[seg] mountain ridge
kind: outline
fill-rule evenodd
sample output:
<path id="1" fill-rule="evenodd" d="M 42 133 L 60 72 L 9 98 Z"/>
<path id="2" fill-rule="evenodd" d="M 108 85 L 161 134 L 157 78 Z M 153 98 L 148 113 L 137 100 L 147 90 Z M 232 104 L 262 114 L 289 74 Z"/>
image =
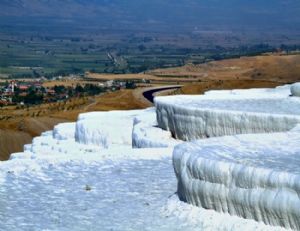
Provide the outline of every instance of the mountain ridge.
<path id="1" fill-rule="evenodd" d="M 295 0 L 254 1 L 244 0 L 240 1 L 236 0 L 221 1 L 221 0 L 202 1 L 192 0 L 180 0 L 176 1 L 170 0 L 154 0 L 150 1 L 144 0 L 89 0 L 85 1 L 79 0 L 18 0 L 4 0 L 0 2 L 2 22 L 6 18 L 12 17 L 16 20 L 26 18 L 35 18 L 46 17 L 54 19 L 66 19 L 73 20 L 74 23 L 90 23 L 109 26 L 114 23 L 119 26 L 125 23 L 134 24 L 160 24 L 176 26 L 204 27 L 211 27 L 215 26 L 224 27 L 231 29 L 238 28 L 253 28 L 257 29 L 270 28 L 290 29 L 300 28 L 300 2 Z"/>

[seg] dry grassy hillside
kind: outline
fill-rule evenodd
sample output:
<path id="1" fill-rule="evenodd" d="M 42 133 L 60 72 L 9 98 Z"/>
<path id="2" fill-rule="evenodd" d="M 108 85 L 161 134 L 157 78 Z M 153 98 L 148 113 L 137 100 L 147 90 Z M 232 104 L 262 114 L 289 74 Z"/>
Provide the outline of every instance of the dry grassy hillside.
<path id="1" fill-rule="evenodd" d="M 296 82 L 300 80 L 300 55 L 289 55 L 269 54 L 267 55 L 252 57 L 244 57 L 237 59 L 231 59 L 206 63 L 198 65 L 187 65 L 182 67 L 165 69 L 160 69 L 152 71 L 149 74 L 167 78 L 179 77 L 187 79 L 194 79 L 194 83 L 186 83 L 183 88 L 176 93 L 185 94 L 201 94 L 208 90 L 216 89 L 241 89 L 250 88 L 273 87 L 287 83 Z"/>
<path id="2" fill-rule="evenodd" d="M 215 61 L 198 65 L 187 65 L 183 67 L 153 70 L 148 73 L 149 74 L 157 76 L 172 77 L 178 77 L 192 79 L 196 81 L 221 80 L 229 80 L 236 79 L 245 80 L 243 79 L 254 80 L 279 81 L 284 83 L 296 81 L 300 79 L 300 55 L 263 55 L 265 56 L 248 57 L 244 57 L 237 59 L 231 59 L 220 61 Z"/>
<path id="3" fill-rule="evenodd" d="M 180 94 L 202 94 L 207 91 L 210 90 L 224 90 L 239 89 L 260 88 L 264 88 L 275 87 L 281 85 L 282 85 L 282 83 L 274 81 L 274 82 L 270 81 L 256 80 L 225 80 L 227 81 L 221 80 L 210 80 L 212 81 L 207 81 L 199 83 L 193 84 L 188 84 L 182 87 L 182 88 L 175 93 Z"/>
<path id="4" fill-rule="evenodd" d="M 87 73 L 87 76 L 90 80 L 101 81 L 109 80 L 140 79 L 150 80 L 154 83 L 186 84 L 206 81 L 217 80 L 258 80 L 284 83 L 297 81 L 300 80 L 300 55 L 267 54 L 266 55 L 253 57 L 244 57 L 236 59 L 231 59 L 219 61 L 214 61 L 203 64 L 196 65 L 190 64 L 181 67 L 161 69 L 153 70 L 149 71 L 144 74 L 125 74 L 119 75 L 103 74 Z"/>
<path id="5" fill-rule="evenodd" d="M 32 138 L 29 134 L 22 132 L 15 131 L 11 130 L 6 130 L 0 129 L 0 160 L 5 160 L 8 158 L 8 154 L 14 152 L 23 150 L 22 149 L 24 144 L 29 143 L 31 142 Z"/>
<path id="6" fill-rule="evenodd" d="M 45 131 L 50 130 L 57 124 L 65 121 L 66 120 L 51 118 L 43 117 L 41 118 L 34 118 L 14 119 L 6 121 L 1 121 L 0 124 L 1 129 L 0 130 L 0 160 L 4 160 L 8 158 L 9 154 L 13 152 L 18 152 L 23 150 L 23 144 L 30 143 L 33 137 L 38 135 Z"/>

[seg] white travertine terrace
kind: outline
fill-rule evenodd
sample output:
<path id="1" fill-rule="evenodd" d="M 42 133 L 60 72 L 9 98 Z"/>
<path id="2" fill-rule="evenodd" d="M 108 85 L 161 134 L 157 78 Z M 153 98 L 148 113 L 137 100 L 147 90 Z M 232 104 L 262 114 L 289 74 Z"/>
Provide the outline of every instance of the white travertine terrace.
<path id="1" fill-rule="evenodd" d="M 134 120 L 134 124 L 132 132 L 132 144 L 133 148 L 144 148 L 173 147 L 182 142 L 182 141 L 172 138 L 172 134 L 168 131 L 166 131 L 158 127 L 156 120 L 156 116 L 155 112 L 154 112 L 148 115 L 148 117 L 142 116 L 136 117 Z"/>
<path id="2" fill-rule="evenodd" d="M 53 137 L 59 140 L 66 140 L 70 138 L 71 139 L 75 137 L 75 131 L 76 123 L 64 123 L 62 124 L 56 125 L 53 130 Z"/>
<path id="3" fill-rule="evenodd" d="M 227 135 L 254 133 L 263 133 L 287 131 L 295 127 L 300 120 L 300 98 L 296 97 L 289 97 L 290 91 L 287 92 L 286 87 L 281 87 L 278 91 L 272 90 L 254 89 L 255 94 L 249 90 L 241 91 L 224 91 L 214 95 L 211 93 L 201 96 L 181 96 L 159 97 L 155 98 L 155 103 L 158 123 L 159 127 L 172 132 L 173 136 L 179 139 L 188 141 L 212 137 Z"/>
<path id="4" fill-rule="evenodd" d="M 300 152 L 299 97 L 290 97 L 290 86 L 283 86 L 273 89 L 262 89 L 219 91 L 211 91 L 202 96 L 175 96 L 156 99 L 156 111 L 153 107 L 145 110 L 102 112 L 96 112 L 81 114 L 76 123 L 68 123 L 57 125 L 53 130 L 33 139 L 32 144 L 24 145 L 24 152 L 12 154 L 9 161 L 0 162 L 0 230 L 71 230 L 75 227 L 79 230 L 86 230 L 92 227 L 96 230 L 157 230 L 168 231 L 219 230 L 236 231 L 245 230 L 268 231 L 282 231 L 291 228 L 299 230 L 300 192 Z M 213 136 L 222 136 L 188 143 L 173 137 L 189 140 Z M 177 183 L 172 164 L 172 152 Z M 234 135 L 249 132 L 256 134 Z M 176 184 L 179 197 L 175 194 Z M 225 134 L 233 134 L 233 136 L 223 136 Z M 257 134 L 263 132 L 269 134 Z"/>
<path id="5" fill-rule="evenodd" d="M 286 133 L 260 134 L 257 136 L 253 134 L 221 137 L 198 141 L 190 143 L 186 143 L 176 146 L 173 155 L 173 162 L 178 181 L 178 194 L 181 200 L 200 207 L 259 221 L 269 225 L 276 225 L 299 230 L 300 228 L 300 202 L 299 198 L 300 192 L 300 146 L 299 148 L 300 133 L 296 132 L 288 132 Z"/>
<path id="6" fill-rule="evenodd" d="M 75 140 L 79 143 L 87 145 L 94 145 L 99 146 L 106 149 L 115 146 L 127 145 L 132 146 L 132 139 L 133 121 L 136 116 L 142 117 L 143 115 L 147 116 L 149 113 L 154 115 L 154 108 L 150 108 L 145 110 L 120 111 L 102 112 L 97 112 L 87 113 L 80 115 L 78 120 L 76 124 L 75 136 Z"/>
<path id="7" fill-rule="evenodd" d="M 173 163 L 178 182 L 178 195 L 180 199 L 196 206 L 249 219 L 251 219 L 271 225 L 300 230 L 300 169 L 300 150 L 299 146 L 300 134 L 299 130 L 300 102 L 299 97 L 290 97 L 290 92 L 286 91 L 283 86 L 277 94 L 276 89 L 270 95 L 262 93 L 270 90 L 255 90 L 256 94 L 248 94 L 251 90 L 242 91 L 233 93 L 229 91 L 220 92 L 214 95 L 208 94 L 204 96 L 188 96 L 157 98 L 156 101 L 158 124 L 165 129 L 170 130 L 176 137 L 186 140 L 194 140 L 205 137 L 216 136 L 213 138 L 184 143 L 175 147 L 173 154 Z M 268 134 L 257 134 L 261 132 Z"/>
<path id="8" fill-rule="evenodd" d="M 295 96 L 300 97 L 300 83 L 296 83 L 292 85 L 291 88 L 291 92 L 292 96 Z"/>

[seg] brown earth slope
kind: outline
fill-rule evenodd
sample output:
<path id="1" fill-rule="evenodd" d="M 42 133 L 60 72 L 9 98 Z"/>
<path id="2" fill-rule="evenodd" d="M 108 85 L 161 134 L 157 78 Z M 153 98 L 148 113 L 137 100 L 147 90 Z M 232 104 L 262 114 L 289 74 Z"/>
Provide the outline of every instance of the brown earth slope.
<path id="1" fill-rule="evenodd" d="M 60 119 L 45 117 L 41 117 L 39 118 L 34 118 L 14 119 L 6 121 L 1 121 L 0 124 L 1 129 L 0 130 L 0 160 L 6 160 L 9 156 L 10 153 L 22 151 L 24 144 L 31 143 L 32 138 L 41 134 L 42 132 L 53 129 L 56 124 L 61 123 L 67 121 L 64 119 Z"/>
<path id="2" fill-rule="evenodd" d="M 194 79 L 194 83 L 186 83 L 183 88 L 176 93 L 185 94 L 201 94 L 208 90 L 227 89 L 241 89 L 250 88 L 273 87 L 284 84 L 296 82 L 300 80 L 300 55 L 289 55 L 269 54 L 267 55 L 252 57 L 244 57 L 237 59 L 231 59 L 219 61 L 215 61 L 198 65 L 187 65 L 182 67 L 165 69 L 160 69 L 152 71 L 149 74 L 167 78 L 180 77 L 185 78 Z"/>
<path id="3" fill-rule="evenodd" d="M 8 154 L 14 152 L 21 151 L 23 147 L 24 144 L 29 143 L 31 142 L 32 138 L 30 135 L 24 132 L 20 132 L 11 130 L 6 130 L 0 129 L 0 160 L 5 160 L 8 158 Z"/>
<path id="4" fill-rule="evenodd" d="M 263 55 L 265 56 L 248 57 L 244 57 L 237 59 L 231 59 L 219 61 L 215 61 L 198 65 L 187 65 L 183 67 L 153 70 L 148 73 L 149 74 L 157 76 L 172 77 L 177 77 L 193 79 L 196 81 L 221 80 L 231 80 L 235 79 L 246 80 L 244 79 L 253 80 L 260 80 L 285 82 L 292 82 L 300 80 L 300 55 Z"/>

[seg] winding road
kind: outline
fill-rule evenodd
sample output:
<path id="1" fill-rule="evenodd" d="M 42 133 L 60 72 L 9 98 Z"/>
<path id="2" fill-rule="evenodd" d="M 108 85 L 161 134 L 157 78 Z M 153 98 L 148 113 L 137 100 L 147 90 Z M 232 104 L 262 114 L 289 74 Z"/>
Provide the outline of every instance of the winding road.
<path id="1" fill-rule="evenodd" d="M 178 89 L 182 87 L 181 85 L 177 85 L 175 86 L 171 86 L 159 87 L 147 90 L 143 92 L 143 94 L 144 98 L 145 98 L 152 103 L 154 103 L 154 96 L 155 98 L 154 94 L 158 92 L 166 91 L 174 89 Z"/>

